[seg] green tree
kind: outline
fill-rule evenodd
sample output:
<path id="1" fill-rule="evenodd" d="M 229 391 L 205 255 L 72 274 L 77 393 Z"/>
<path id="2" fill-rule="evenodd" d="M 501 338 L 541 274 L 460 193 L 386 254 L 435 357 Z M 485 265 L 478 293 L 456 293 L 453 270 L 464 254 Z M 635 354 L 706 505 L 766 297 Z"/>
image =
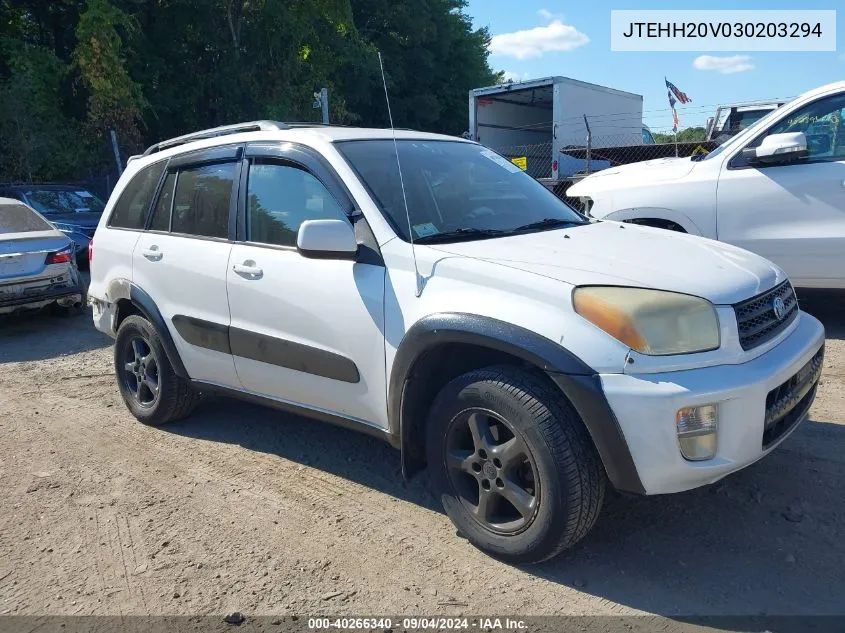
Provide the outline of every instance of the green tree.
<path id="1" fill-rule="evenodd" d="M 474 29 L 466 11 L 466 0 L 155 0 L 0 0 L 0 79 L 6 122 L 0 122 L 3 146 L 13 148 L 0 157 L 0 177 L 47 178 L 70 177 L 82 171 L 102 172 L 112 167 L 107 132 L 116 129 L 125 154 L 157 140 L 212 126 L 252 119 L 319 120 L 320 112 L 311 108 L 315 90 L 329 88 L 332 122 L 387 127 L 388 121 L 376 52 L 382 50 L 396 126 L 457 134 L 467 130 L 467 90 L 501 81 L 501 73 L 493 73 L 488 64 L 489 35 L 485 29 Z M 74 140 L 78 153 L 66 158 L 57 148 L 63 136 Z M 92 154 L 78 154 L 79 138 L 88 139 Z"/>
<path id="2" fill-rule="evenodd" d="M 5 77 L 0 80 L 0 102 L 3 114 L 0 121 L 0 179 L 15 180 L 51 179 L 79 173 L 76 166 L 79 156 L 79 125 L 64 113 L 62 87 L 69 73 L 69 67 L 60 60 L 46 47 L 0 36 L 0 56 L 5 62 Z"/>
<path id="3" fill-rule="evenodd" d="M 470 89 L 495 83 L 501 79 L 501 74 L 492 72 L 488 63 L 490 36 L 486 29 L 474 29 L 470 18 L 465 12 L 467 0 L 418 0 L 414 1 L 374 0 L 351 0 L 355 23 L 361 36 L 375 48 L 383 52 L 394 120 L 397 126 L 454 134 L 465 132 L 468 125 L 467 94 Z M 365 124 L 387 126 L 387 115 L 377 75 L 375 85 L 365 82 L 349 99 L 351 109 L 363 113 Z"/>
<path id="4" fill-rule="evenodd" d="M 135 26 L 130 17 L 106 0 L 88 0 L 76 29 L 77 44 L 73 56 L 87 94 L 87 121 L 94 138 L 102 148 L 109 132 L 112 128 L 117 132 L 123 144 L 131 149 L 138 148 L 141 139 L 142 111 L 146 104 L 140 86 L 129 75 L 122 52 L 123 40 L 121 33 L 130 34 Z"/>
<path id="5" fill-rule="evenodd" d="M 677 134 L 677 142 L 699 142 L 705 140 L 706 132 L 704 127 L 698 126 L 682 129 Z M 674 143 L 676 139 L 674 134 L 670 133 L 652 133 L 656 143 Z"/>

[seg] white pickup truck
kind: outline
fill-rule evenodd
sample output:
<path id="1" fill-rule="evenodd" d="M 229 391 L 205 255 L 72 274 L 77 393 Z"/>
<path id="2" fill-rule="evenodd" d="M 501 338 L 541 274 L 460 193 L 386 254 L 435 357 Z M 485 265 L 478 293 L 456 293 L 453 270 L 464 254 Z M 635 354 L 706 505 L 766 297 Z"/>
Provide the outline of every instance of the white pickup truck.
<path id="1" fill-rule="evenodd" d="M 845 106 L 845 80 L 815 89 L 780 107 L 706 156 L 652 160 L 601 171 L 569 187 L 566 195 L 581 199 L 590 217 L 636 223 L 681 231 L 737 245 L 766 257 L 784 269 L 795 286 L 845 288 Z"/>

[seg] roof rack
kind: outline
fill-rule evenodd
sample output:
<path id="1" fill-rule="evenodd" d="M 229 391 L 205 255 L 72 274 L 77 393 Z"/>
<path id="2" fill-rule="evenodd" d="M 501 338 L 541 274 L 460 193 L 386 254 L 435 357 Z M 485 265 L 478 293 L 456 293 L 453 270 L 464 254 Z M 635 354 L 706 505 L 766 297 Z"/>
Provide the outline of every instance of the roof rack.
<path id="1" fill-rule="evenodd" d="M 216 127 L 184 135 L 156 143 L 148 148 L 142 155 L 146 156 L 163 150 L 194 141 L 207 139 L 239 133 L 259 131 L 274 131 L 291 129 L 291 125 L 286 123 L 264 120 Z"/>
<path id="2" fill-rule="evenodd" d="M 234 134 L 259 131 L 273 131 L 288 130 L 300 128 L 329 127 L 348 127 L 340 124 L 327 124 L 319 122 L 283 122 L 267 120 L 254 121 L 222 126 L 199 131 L 159 142 L 151 146 L 141 155 L 132 156 L 127 160 L 127 164 L 137 158 L 150 155 L 160 151 L 191 142 Z M 398 130 L 413 131 L 406 128 L 394 128 Z"/>

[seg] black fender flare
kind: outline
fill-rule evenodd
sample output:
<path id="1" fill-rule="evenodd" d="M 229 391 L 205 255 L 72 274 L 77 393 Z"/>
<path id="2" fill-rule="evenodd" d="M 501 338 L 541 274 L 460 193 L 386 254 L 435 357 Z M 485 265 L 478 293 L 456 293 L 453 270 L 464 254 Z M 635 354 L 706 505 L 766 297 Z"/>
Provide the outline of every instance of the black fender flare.
<path id="1" fill-rule="evenodd" d="M 157 331 L 169 361 L 175 372 L 181 379 L 190 380 L 188 373 L 181 359 L 169 329 L 158 307 L 150 295 L 133 283 L 130 287 L 130 300 L 146 317 Z"/>
<path id="2" fill-rule="evenodd" d="M 451 343 L 471 344 L 509 354 L 546 373 L 568 398 L 584 421 L 612 483 L 620 490 L 643 493 L 644 489 L 620 426 L 604 395 L 596 371 L 567 349 L 543 336 L 519 326 L 488 317 L 462 313 L 439 313 L 423 317 L 408 330 L 397 349 L 390 375 L 388 394 L 388 417 L 390 434 L 401 448 L 403 473 L 410 474 L 409 457 L 413 451 L 413 434 L 406 421 L 411 413 L 405 395 L 410 381 L 414 379 L 414 366 L 427 352 L 439 345 Z"/>
<path id="3" fill-rule="evenodd" d="M 115 302 L 120 299 L 127 299 L 152 325 L 159 337 L 168 359 L 176 375 L 185 380 L 191 380 L 182 361 L 166 322 L 154 300 L 148 293 L 133 283 L 125 280 L 117 284 L 113 283 L 110 287 L 110 299 Z M 113 326 L 115 336 L 117 328 Z"/>

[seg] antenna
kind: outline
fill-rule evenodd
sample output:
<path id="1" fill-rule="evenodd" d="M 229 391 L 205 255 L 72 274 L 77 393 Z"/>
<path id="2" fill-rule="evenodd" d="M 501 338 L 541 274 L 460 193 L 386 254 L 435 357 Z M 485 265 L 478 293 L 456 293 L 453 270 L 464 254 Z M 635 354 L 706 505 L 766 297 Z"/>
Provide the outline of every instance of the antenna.
<path id="1" fill-rule="evenodd" d="M 389 119 L 392 135 L 400 182 L 408 226 L 410 243 L 415 275 L 415 296 L 420 298 L 422 291 L 423 279 L 419 272 L 415 251 L 414 239 L 406 193 L 399 155 L 395 129 L 391 111 L 388 91 L 381 52 L 379 50 L 378 55 Z"/>

